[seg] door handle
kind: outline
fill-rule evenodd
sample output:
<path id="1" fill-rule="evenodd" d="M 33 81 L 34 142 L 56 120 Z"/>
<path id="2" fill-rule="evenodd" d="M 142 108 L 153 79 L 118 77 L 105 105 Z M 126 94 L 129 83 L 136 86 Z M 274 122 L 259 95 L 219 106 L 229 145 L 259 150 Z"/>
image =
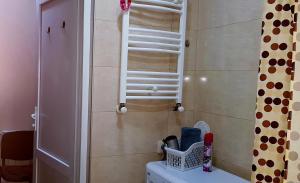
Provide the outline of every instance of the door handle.
<path id="1" fill-rule="evenodd" d="M 34 120 L 36 120 L 36 114 L 31 114 L 31 118 Z"/>
<path id="2" fill-rule="evenodd" d="M 36 114 L 32 114 L 30 115 L 33 120 L 32 126 L 35 130 L 36 128 Z"/>
<path id="3" fill-rule="evenodd" d="M 33 120 L 32 126 L 36 131 L 36 127 L 37 113 L 37 107 L 35 107 L 35 112 L 34 113 L 30 115 Z"/>

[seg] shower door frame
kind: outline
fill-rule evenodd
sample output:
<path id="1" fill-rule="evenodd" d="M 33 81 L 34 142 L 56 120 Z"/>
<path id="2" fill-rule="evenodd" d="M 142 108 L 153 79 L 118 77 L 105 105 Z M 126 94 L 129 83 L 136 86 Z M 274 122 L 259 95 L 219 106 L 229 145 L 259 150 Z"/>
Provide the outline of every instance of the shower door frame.
<path id="1" fill-rule="evenodd" d="M 91 65 L 93 57 L 93 32 L 94 24 L 93 20 L 94 14 L 94 0 L 78 0 L 79 8 L 79 17 L 81 17 L 78 22 L 79 26 L 78 38 L 80 41 L 79 49 L 78 58 L 80 58 L 82 63 L 80 68 L 81 72 L 81 79 L 82 81 L 79 90 L 81 90 L 81 99 L 80 124 L 77 125 L 80 126 L 78 139 L 76 143 L 77 148 L 80 152 L 76 160 L 76 175 L 75 183 L 89 183 L 89 168 L 90 163 L 89 159 L 90 143 L 90 129 L 91 89 Z M 41 9 L 43 4 L 53 0 L 36 0 L 36 13 L 38 18 L 37 21 L 39 41 L 39 55 L 38 57 L 39 63 L 41 58 L 40 56 L 41 46 L 40 48 L 41 30 Z M 33 182 L 36 182 L 37 178 L 36 170 L 36 154 L 34 154 L 34 171 Z M 35 133 L 35 150 L 37 146 L 37 132 L 36 130 L 38 126 L 36 118 L 34 123 Z M 35 112 L 35 116 L 37 116 L 37 109 Z"/>

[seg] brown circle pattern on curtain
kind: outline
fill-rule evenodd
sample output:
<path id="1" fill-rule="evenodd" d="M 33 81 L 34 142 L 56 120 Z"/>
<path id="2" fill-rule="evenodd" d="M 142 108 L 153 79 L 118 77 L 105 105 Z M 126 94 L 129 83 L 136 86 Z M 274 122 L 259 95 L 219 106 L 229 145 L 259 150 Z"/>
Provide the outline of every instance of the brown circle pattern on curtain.
<path id="1" fill-rule="evenodd" d="M 294 71 L 293 52 L 296 46 L 293 40 L 296 27 L 295 19 L 298 17 L 295 14 L 295 6 L 298 0 L 267 0 L 262 25 L 262 47 L 258 81 L 258 85 L 256 117 L 255 138 L 253 154 L 252 177 L 251 176 L 252 183 L 282 183 L 287 176 L 287 168 L 288 164 L 285 157 L 295 159 L 299 156 L 294 152 L 290 152 L 290 155 L 286 155 L 286 150 L 289 145 L 287 138 L 288 128 L 290 125 L 288 122 L 290 102 L 293 95 L 290 89 Z M 298 139 L 297 134 L 293 134 L 293 138 Z"/>
<path id="2" fill-rule="evenodd" d="M 290 102 L 291 104 L 289 108 L 288 123 L 287 139 L 286 154 L 286 161 L 285 166 L 286 164 L 285 178 L 284 183 L 299 183 L 300 181 L 300 122 L 300 88 L 297 86 L 300 86 L 300 46 L 299 41 L 300 43 L 300 32 L 296 29 L 294 33 L 293 40 L 293 59 L 291 63 L 292 70 L 291 71 L 291 93 L 292 93 Z M 300 6 L 298 1 L 295 1 L 295 10 L 294 21 L 298 26 L 299 20 L 297 17 L 300 10 Z"/>

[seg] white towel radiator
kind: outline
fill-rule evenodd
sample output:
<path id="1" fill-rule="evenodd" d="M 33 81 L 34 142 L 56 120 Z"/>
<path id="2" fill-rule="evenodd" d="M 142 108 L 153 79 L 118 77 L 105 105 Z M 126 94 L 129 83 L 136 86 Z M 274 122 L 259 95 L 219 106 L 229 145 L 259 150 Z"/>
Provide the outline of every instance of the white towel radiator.
<path id="1" fill-rule="evenodd" d="M 141 27 L 137 28 L 130 25 L 130 9 L 123 14 L 122 46 L 121 61 L 120 90 L 120 104 L 118 107 L 118 111 L 122 113 L 127 113 L 126 102 L 128 100 L 176 100 L 175 110 L 180 112 L 184 111 L 182 104 L 183 76 L 184 66 L 185 40 L 187 9 L 187 0 L 135 0 L 131 5 L 131 9 L 147 10 L 154 13 L 158 11 L 179 14 L 180 19 L 178 32 L 166 31 L 162 30 L 145 28 Z M 155 72 L 135 70 L 128 70 L 128 58 L 129 52 L 151 52 L 173 54 L 177 56 L 177 72 Z"/>

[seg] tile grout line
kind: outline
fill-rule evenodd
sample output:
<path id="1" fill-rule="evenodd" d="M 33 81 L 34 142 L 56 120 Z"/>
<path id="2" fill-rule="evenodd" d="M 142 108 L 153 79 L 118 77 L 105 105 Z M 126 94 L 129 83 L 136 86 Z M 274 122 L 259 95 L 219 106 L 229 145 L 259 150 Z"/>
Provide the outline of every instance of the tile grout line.
<path id="1" fill-rule="evenodd" d="M 119 157 L 132 156 L 141 155 L 139 156 L 154 155 L 159 155 L 157 156 L 161 155 L 156 152 L 149 152 L 147 153 L 126 153 L 118 155 L 106 155 L 94 156 L 90 156 L 90 158 L 106 158 Z"/>
<path id="2" fill-rule="evenodd" d="M 253 115 L 253 120 L 239 117 L 237 117 L 229 115 L 215 113 L 206 111 L 196 110 L 197 111 L 203 113 L 211 114 L 212 115 L 221 116 L 229 118 L 238 119 L 248 121 L 255 121 L 255 115 Z"/>
<path id="3" fill-rule="evenodd" d="M 202 31 L 209 30 L 219 28 L 221 28 L 234 25 L 239 24 L 247 23 L 259 20 L 262 20 L 262 18 L 254 18 L 256 19 L 251 19 L 243 21 L 239 21 L 227 24 L 214 26 L 205 28 L 197 29 L 193 31 L 198 31 L 200 32 Z M 190 30 L 192 31 L 194 30 Z"/>
<path id="4" fill-rule="evenodd" d="M 226 69 L 228 70 L 222 69 L 219 70 L 215 69 L 210 69 L 196 70 L 192 70 L 195 71 L 218 71 L 222 72 L 223 70 L 223 72 L 228 71 L 238 72 L 239 71 L 253 71 L 258 72 L 258 66 L 257 69 L 252 68 L 254 69 L 239 69 L 241 70 L 237 69 L 231 69 L 233 70 Z"/>

